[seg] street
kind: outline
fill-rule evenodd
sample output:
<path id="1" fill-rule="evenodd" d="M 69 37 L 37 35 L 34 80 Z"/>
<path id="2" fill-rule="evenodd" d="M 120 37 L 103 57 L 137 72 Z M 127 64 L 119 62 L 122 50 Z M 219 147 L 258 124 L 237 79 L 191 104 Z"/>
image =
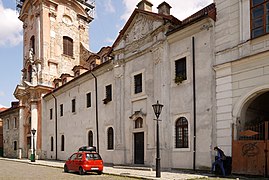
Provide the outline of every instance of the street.
<path id="1" fill-rule="evenodd" d="M 47 167 L 47 166 L 34 165 L 18 162 L 0 160 L 0 180 L 10 180 L 39 179 L 39 180 L 44 179 L 54 180 L 55 179 L 59 180 L 64 179 L 94 179 L 119 180 L 131 180 L 134 178 L 121 177 L 108 175 L 102 174 L 104 175 L 98 175 L 94 173 L 89 173 L 86 175 L 81 176 L 76 173 L 64 173 L 62 168 Z"/>

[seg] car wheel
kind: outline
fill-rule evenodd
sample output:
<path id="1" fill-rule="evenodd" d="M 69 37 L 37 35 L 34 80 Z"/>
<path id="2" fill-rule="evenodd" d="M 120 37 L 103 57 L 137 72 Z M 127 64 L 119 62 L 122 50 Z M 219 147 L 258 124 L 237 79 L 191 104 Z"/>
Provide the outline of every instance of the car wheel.
<path id="1" fill-rule="evenodd" d="M 99 176 L 100 175 L 102 174 L 102 171 L 99 171 L 97 172 Z"/>
<path id="2" fill-rule="evenodd" d="M 64 165 L 64 172 L 68 173 L 69 171 L 67 165 Z"/>
<path id="3" fill-rule="evenodd" d="M 85 173 L 84 169 L 81 167 L 79 167 L 79 173 L 80 175 L 84 175 Z"/>

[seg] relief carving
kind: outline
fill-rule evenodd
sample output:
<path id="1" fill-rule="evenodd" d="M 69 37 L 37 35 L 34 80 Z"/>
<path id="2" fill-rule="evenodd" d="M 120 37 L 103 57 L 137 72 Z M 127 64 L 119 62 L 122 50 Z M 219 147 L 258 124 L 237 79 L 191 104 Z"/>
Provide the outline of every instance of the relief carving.
<path id="1" fill-rule="evenodd" d="M 140 39 L 144 37 L 149 33 L 152 32 L 153 28 L 153 21 L 152 21 L 148 19 L 143 16 L 139 16 L 135 21 L 135 22 L 132 28 L 128 33 L 126 36 L 126 43 L 128 44 L 132 42 Z"/>

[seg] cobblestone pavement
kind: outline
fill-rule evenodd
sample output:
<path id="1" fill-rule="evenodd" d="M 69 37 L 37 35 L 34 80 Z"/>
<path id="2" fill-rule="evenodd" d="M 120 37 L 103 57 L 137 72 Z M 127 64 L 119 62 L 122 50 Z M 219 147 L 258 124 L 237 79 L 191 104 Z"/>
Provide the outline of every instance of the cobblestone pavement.
<path id="1" fill-rule="evenodd" d="M 27 159 L 14 159 L 4 158 L 0 157 L 0 180 L 5 179 L 16 179 L 13 172 L 22 173 L 20 177 L 26 177 L 28 179 L 32 177 L 39 177 L 46 179 L 74 179 L 82 178 L 97 179 L 106 179 L 110 180 L 117 179 L 121 180 L 122 178 L 128 180 L 135 178 L 137 179 L 164 180 L 182 180 L 207 179 L 214 180 L 235 179 L 239 180 L 244 179 L 254 179 L 252 178 L 248 178 L 243 176 L 231 175 L 224 178 L 220 177 L 216 177 L 209 173 L 185 171 L 174 171 L 170 172 L 166 171 L 161 172 L 161 178 L 155 178 L 156 172 L 150 168 L 142 167 L 138 167 L 116 166 L 112 167 L 106 166 L 104 168 L 103 175 L 99 176 L 94 174 L 90 174 L 84 177 L 74 173 L 63 173 L 64 161 L 42 160 L 36 160 L 36 162 L 31 162 Z M 39 172 L 34 169 L 26 170 L 19 169 L 21 165 L 19 163 L 25 165 L 29 167 L 40 167 L 41 169 Z M 42 170 L 46 168 L 50 167 L 50 171 L 48 174 L 52 177 L 48 178 L 47 173 Z M 8 165 L 12 163 L 18 163 L 15 169 Z M 5 173 L 10 178 L 4 178 L 3 173 Z M 54 171 L 56 173 L 49 174 Z M 257 179 L 262 179 L 261 177 Z M 31 179 L 37 179 L 33 178 Z"/>
<path id="2" fill-rule="evenodd" d="M 58 168 L 45 166 L 38 166 L 30 164 L 17 162 L 15 161 L 8 161 L 0 160 L 0 180 L 31 180 L 29 179 L 38 180 L 36 179 L 43 180 L 68 180 L 79 179 L 77 180 L 84 179 L 89 179 L 100 180 L 104 179 L 109 180 L 134 180 L 134 178 L 129 178 L 117 176 L 108 175 L 104 174 L 102 175 L 98 175 L 94 173 L 90 173 L 82 176 L 75 173 L 64 173 L 62 168 Z"/>

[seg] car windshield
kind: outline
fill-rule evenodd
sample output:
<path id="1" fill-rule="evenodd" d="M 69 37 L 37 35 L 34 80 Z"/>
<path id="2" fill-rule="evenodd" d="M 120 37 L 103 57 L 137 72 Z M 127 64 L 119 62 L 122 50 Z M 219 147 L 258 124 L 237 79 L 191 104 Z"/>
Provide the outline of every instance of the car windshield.
<path id="1" fill-rule="evenodd" d="M 99 154 L 95 153 L 87 153 L 86 155 L 86 159 L 89 160 L 101 160 L 101 158 Z"/>

